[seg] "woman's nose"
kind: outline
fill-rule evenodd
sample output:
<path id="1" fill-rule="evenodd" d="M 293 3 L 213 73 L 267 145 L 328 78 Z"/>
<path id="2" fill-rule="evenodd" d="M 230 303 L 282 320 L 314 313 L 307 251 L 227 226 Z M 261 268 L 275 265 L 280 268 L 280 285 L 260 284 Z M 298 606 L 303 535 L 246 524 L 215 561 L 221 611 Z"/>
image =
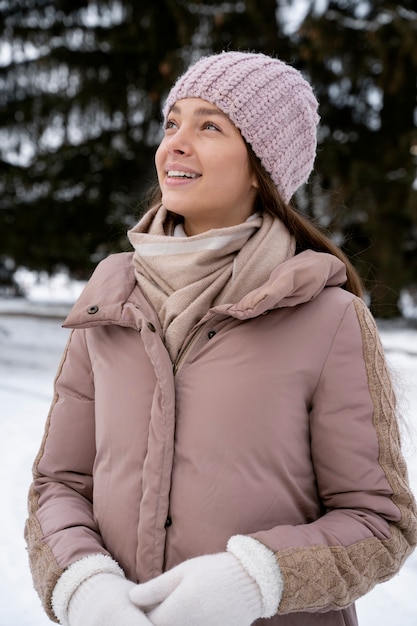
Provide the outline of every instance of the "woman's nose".
<path id="1" fill-rule="evenodd" d="M 165 146 L 168 153 L 173 154 L 187 154 L 192 152 L 192 141 L 189 132 L 182 128 L 179 128 L 173 135 L 166 139 L 166 143 Z"/>

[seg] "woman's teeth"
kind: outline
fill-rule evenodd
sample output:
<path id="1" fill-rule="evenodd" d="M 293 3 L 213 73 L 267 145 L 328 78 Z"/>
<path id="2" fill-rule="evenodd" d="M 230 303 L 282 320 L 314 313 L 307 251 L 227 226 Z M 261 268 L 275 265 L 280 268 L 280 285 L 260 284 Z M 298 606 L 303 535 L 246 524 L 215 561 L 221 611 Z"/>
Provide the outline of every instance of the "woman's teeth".
<path id="1" fill-rule="evenodd" d="M 198 177 L 199 175 L 195 173 L 180 171 L 171 170 L 167 172 L 167 176 L 171 178 L 191 178 L 193 179 Z"/>

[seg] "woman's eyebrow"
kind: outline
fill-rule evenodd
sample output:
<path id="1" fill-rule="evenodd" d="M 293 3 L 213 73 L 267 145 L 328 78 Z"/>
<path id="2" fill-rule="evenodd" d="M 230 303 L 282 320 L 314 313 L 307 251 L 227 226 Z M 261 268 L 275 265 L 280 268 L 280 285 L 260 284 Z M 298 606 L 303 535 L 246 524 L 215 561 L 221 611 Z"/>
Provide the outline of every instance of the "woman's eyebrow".
<path id="1" fill-rule="evenodd" d="M 215 108 L 207 107 L 200 107 L 194 111 L 193 114 L 194 117 L 200 117 L 210 115 L 215 115 L 223 117 L 229 120 L 229 116 L 219 109 Z M 170 111 L 174 113 L 181 114 L 181 108 L 177 105 L 173 105 Z"/>
<path id="2" fill-rule="evenodd" d="M 222 111 L 218 109 L 216 109 L 205 107 L 201 107 L 194 112 L 194 116 L 198 117 L 202 116 L 211 115 L 217 115 L 229 119 L 227 115 Z"/>

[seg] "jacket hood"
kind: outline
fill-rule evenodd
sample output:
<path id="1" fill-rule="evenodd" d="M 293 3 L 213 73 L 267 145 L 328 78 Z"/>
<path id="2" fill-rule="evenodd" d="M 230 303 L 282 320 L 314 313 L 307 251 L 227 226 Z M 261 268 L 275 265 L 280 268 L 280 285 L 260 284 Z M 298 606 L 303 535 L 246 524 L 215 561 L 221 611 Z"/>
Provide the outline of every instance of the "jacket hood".
<path id="1" fill-rule="evenodd" d="M 204 319 L 216 314 L 223 314 L 243 320 L 258 316 L 272 309 L 295 306 L 312 300 L 326 287 L 342 286 L 346 281 L 346 268 L 342 261 L 330 254 L 307 250 L 278 265 L 273 271 L 264 285 L 252 291 L 235 304 L 224 304 L 213 307 Z M 153 310 L 149 302 L 137 285 L 133 265 L 133 252 L 110 255 L 98 265 L 91 278 L 63 324 L 64 328 L 85 327 L 101 324 L 120 324 L 125 326 L 138 327 L 136 308 L 140 308 L 147 316 L 154 317 Z"/>

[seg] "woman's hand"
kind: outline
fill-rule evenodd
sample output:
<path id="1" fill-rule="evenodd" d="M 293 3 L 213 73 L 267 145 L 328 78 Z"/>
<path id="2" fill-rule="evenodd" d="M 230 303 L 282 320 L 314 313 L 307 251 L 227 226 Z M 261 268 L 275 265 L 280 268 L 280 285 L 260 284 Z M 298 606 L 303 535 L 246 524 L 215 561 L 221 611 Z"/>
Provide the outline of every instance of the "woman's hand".
<path id="1" fill-rule="evenodd" d="M 68 609 L 68 626 L 151 626 L 151 622 L 129 598 L 129 590 L 136 588 L 135 584 L 115 574 L 107 573 L 100 573 L 92 576 L 83 582 L 74 593 L 70 601 Z"/>
<path id="2" fill-rule="evenodd" d="M 262 610 L 261 594 L 257 584 L 246 572 L 233 554 L 223 553 L 198 557 L 186 561 L 149 582 L 135 586 L 129 593 L 130 599 L 146 613 L 154 626 L 214 626 L 248 626 L 261 616 Z"/>

